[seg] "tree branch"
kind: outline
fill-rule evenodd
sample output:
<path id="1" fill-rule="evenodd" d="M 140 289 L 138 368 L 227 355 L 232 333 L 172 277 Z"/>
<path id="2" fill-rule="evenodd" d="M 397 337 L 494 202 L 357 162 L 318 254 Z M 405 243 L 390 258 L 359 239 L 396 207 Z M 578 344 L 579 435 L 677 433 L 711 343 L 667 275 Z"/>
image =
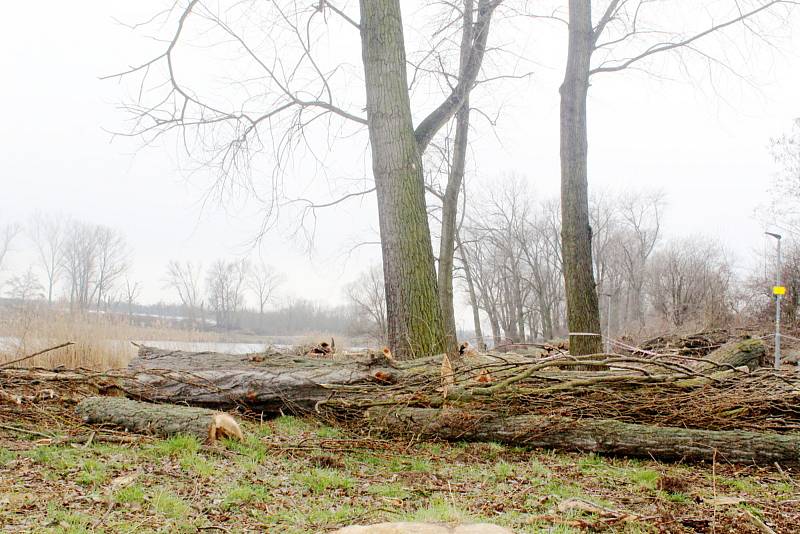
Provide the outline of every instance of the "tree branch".
<path id="1" fill-rule="evenodd" d="M 711 26 L 705 30 L 690 37 L 676 42 L 660 43 L 652 46 L 638 55 L 624 60 L 619 65 L 604 67 L 598 67 L 590 70 L 590 75 L 600 73 L 621 71 L 641 60 L 658 53 L 672 50 L 689 45 L 694 42 L 712 33 L 748 19 L 759 13 L 781 4 L 790 5 L 798 5 L 798 2 L 791 0 L 772 0 L 750 11 L 742 13 L 738 16 L 722 23 L 716 24 Z"/>

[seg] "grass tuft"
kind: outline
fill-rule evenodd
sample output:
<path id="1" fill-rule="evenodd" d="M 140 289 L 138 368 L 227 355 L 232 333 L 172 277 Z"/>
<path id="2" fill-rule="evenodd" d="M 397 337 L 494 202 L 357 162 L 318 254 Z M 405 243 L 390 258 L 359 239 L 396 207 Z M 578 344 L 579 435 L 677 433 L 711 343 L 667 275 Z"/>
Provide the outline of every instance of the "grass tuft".
<path id="1" fill-rule="evenodd" d="M 132 484 L 116 491 L 113 496 L 115 502 L 119 504 L 140 504 L 144 502 L 145 498 L 145 490 L 140 484 Z"/>
<path id="2" fill-rule="evenodd" d="M 321 469 L 317 468 L 309 472 L 295 475 L 294 479 L 313 493 L 323 493 L 332 489 L 348 489 L 352 488 L 354 484 L 353 480 L 346 475 L 336 470 L 328 469 Z"/>
<path id="3" fill-rule="evenodd" d="M 166 488 L 158 488 L 153 494 L 150 500 L 150 505 L 156 512 L 160 513 L 169 518 L 176 519 L 185 516 L 189 510 L 189 506 L 186 502 Z"/>

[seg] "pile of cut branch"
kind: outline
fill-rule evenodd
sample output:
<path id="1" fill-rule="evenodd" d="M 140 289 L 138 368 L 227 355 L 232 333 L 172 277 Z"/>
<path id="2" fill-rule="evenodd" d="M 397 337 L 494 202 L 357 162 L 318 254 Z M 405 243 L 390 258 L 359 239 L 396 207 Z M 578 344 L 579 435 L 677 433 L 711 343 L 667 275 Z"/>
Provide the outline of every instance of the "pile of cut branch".
<path id="1" fill-rule="evenodd" d="M 532 357 L 509 353 L 488 353 L 470 356 L 454 363 L 442 355 L 401 363 L 384 353 L 365 353 L 332 359 L 284 354 L 238 355 L 160 350 L 143 346 L 126 371 L 103 375 L 103 387 L 111 387 L 139 400 L 254 412 L 258 414 L 304 413 L 356 429 L 440 439 L 492 440 L 514 444 L 671 459 L 710 460 L 717 457 L 735 462 L 800 464 L 800 379 L 793 370 L 775 371 L 757 367 L 766 350 L 761 339 L 731 340 L 710 352 L 657 354 L 651 351 L 576 357 L 566 354 Z M 85 379 L 100 380 L 96 374 Z"/>

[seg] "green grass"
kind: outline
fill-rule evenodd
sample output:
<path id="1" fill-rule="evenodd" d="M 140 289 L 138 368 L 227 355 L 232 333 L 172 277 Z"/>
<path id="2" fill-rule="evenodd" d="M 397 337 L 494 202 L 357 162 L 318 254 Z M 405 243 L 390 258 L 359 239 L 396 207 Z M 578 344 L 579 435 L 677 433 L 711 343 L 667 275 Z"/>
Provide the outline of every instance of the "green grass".
<path id="1" fill-rule="evenodd" d="M 37 447 L 28 453 L 30 458 L 35 462 L 43 467 L 51 469 L 59 474 L 74 468 L 77 464 L 77 454 L 75 451 L 61 447 L 45 445 Z"/>
<path id="2" fill-rule="evenodd" d="M 354 483 L 352 479 L 337 470 L 317 468 L 305 473 L 298 474 L 294 476 L 295 481 L 314 493 L 322 493 L 332 489 L 348 489 L 352 488 Z"/>
<path id="3" fill-rule="evenodd" d="M 209 460 L 198 454 L 187 454 L 180 458 L 180 463 L 181 469 L 185 472 L 195 474 L 203 478 L 209 478 L 214 474 L 215 468 L 214 464 Z"/>
<path id="4" fill-rule="evenodd" d="M 405 515 L 403 519 L 407 521 L 455 523 L 474 522 L 478 519 L 467 510 L 452 503 L 441 497 L 434 497 L 426 506 L 419 508 L 413 512 Z"/>
<path id="5" fill-rule="evenodd" d="M 578 466 L 582 471 L 590 471 L 599 467 L 604 466 L 604 462 L 603 458 L 593 452 L 579 459 Z"/>
<path id="6" fill-rule="evenodd" d="M 0 467 L 7 466 L 5 465 L 9 464 L 17 458 L 17 453 L 2 447 L 0 447 Z"/>
<path id="7" fill-rule="evenodd" d="M 121 488 L 114 492 L 113 498 L 116 503 L 121 504 L 142 504 L 145 500 L 145 490 L 140 484 L 134 484 Z"/>
<path id="8" fill-rule="evenodd" d="M 665 500 L 675 503 L 687 504 L 692 502 L 691 498 L 686 494 L 682 492 L 661 492 Z"/>
<path id="9" fill-rule="evenodd" d="M 741 493 L 755 494 L 760 493 L 762 488 L 757 484 L 747 478 L 735 479 L 731 479 L 723 479 L 719 481 L 722 485 Z"/>
<path id="10" fill-rule="evenodd" d="M 501 460 L 494 464 L 493 469 L 493 479 L 497 482 L 501 482 L 506 480 L 514 475 L 515 469 L 513 465 L 505 461 Z"/>
<path id="11" fill-rule="evenodd" d="M 328 531 L 347 524 L 405 520 L 451 522 L 486 521 L 510 527 L 514 532 L 580 532 L 553 519 L 576 519 L 588 524 L 600 519 L 575 510 L 560 512 L 557 506 L 568 498 L 580 498 L 616 510 L 636 514 L 680 532 L 680 518 L 707 517 L 714 508 L 704 500 L 714 493 L 743 497 L 744 503 L 717 509 L 719 514 L 733 514 L 752 509 L 780 531 L 791 531 L 791 526 L 775 520 L 773 503 L 793 499 L 797 489 L 775 473 L 743 467 L 729 468 L 718 465 L 714 478 L 708 465 L 676 465 L 547 451 L 531 451 L 494 444 L 417 443 L 410 448 L 407 441 L 367 441 L 357 447 L 326 442 L 326 450 L 315 446 L 327 440 L 352 436 L 341 430 L 291 416 L 272 421 L 244 424 L 247 438 L 242 443 L 225 441 L 216 445 L 223 451 L 203 447 L 197 439 L 183 436 L 128 445 L 52 446 L 0 433 L 0 462 L 11 468 L 0 468 L 0 523 L 20 532 L 198 532 L 221 527 L 231 532 L 303 533 Z M 653 532 L 652 528 L 634 521 L 610 526 L 609 533 Z M 662 477 L 674 479 L 664 487 Z"/>
<path id="12" fill-rule="evenodd" d="M 551 476 L 552 472 L 548 467 L 543 464 L 540 460 L 536 458 L 532 458 L 528 463 L 524 465 L 524 470 L 528 476 L 536 478 L 545 478 Z"/>
<path id="13" fill-rule="evenodd" d="M 370 485 L 367 489 L 367 493 L 374 495 L 394 499 L 406 499 L 411 497 L 412 493 L 406 488 L 400 484 L 395 483 L 393 484 L 378 484 Z"/>
<path id="14" fill-rule="evenodd" d="M 656 489 L 657 484 L 660 474 L 654 470 L 644 469 L 635 469 L 630 472 L 630 480 L 634 483 L 649 489 Z"/>
<path id="15" fill-rule="evenodd" d="M 309 432 L 313 429 L 313 425 L 306 421 L 300 418 L 292 416 L 282 416 L 273 420 L 274 433 L 283 436 L 295 436 L 305 432 Z"/>
<path id="16" fill-rule="evenodd" d="M 182 499 L 173 493 L 169 489 L 163 488 L 157 488 L 152 494 L 150 498 L 150 504 L 153 510 L 169 518 L 176 519 L 185 516 L 189 510 L 189 505 Z"/>
<path id="17" fill-rule="evenodd" d="M 558 479 L 552 479 L 545 482 L 545 483 L 541 490 L 544 495 L 551 495 L 563 499 L 577 497 L 585 497 L 584 493 L 582 488 L 576 484 Z"/>
<path id="18" fill-rule="evenodd" d="M 93 531 L 90 528 L 92 517 L 79 512 L 72 512 L 58 507 L 52 506 L 48 515 L 48 519 L 47 523 L 55 526 L 54 532 L 66 534 L 88 534 Z"/>
<path id="19" fill-rule="evenodd" d="M 268 457 L 269 452 L 263 442 L 256 436 L 252 435 L 248 435 L 243 442 L 230 441 L 226 442 L 226 446 L 246 459 L 251 460 L 260 464 L 264 462 Z"/>
<path id="20" fill-rule="evenodd" d="M 79 484 L 89 486 L 94 486 L 102 484 L 107 481 L 108 477 L 106 466 L 98 461 L 93 459 L 87 459 L 82 463 L 80 472 L 76 475 L 76 482 Z"/>
<path id="21" fill-rule="evenodd" d="M 343 435 L 342 430 L 328 426 L 323 426 L 318 429 L 316 433 L 318 437 L 326 439 L 334 439 L 341 438 Z"/>
<path id="22" fill-rule="evenodd" d="M 252 484 L 238 484 L 227 491 L 225 496 L 221 505 L 222 509 L 229 509 L 253 502 L 264 502 L 270 500 L 270 489 L 266 487 Z"/>
<path id="23" fill-rule="evenodd" d="M 178 457 L 190 455 L 197 453 L 201 445 L 198 439 L 194 436 L 189 436 L 179 435 L 159 442 L 150 448 L 152 455 L 158 458 L 163 457 Z"/>

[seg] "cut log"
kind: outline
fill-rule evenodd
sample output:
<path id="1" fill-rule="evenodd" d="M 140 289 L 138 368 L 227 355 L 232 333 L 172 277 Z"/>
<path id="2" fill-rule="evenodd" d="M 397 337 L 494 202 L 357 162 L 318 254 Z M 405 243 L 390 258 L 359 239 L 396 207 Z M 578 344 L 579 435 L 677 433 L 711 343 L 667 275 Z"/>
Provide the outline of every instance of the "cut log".
<path id="1" fill-rule="evenodd" d="M 576 419 L 535 415 L 505 416 L 496 412 L 481 412 L 449 408 L 442 409 L 422 408 L 401 408 L 397 409 L 370 409 L 365 416 L 370 428 L 396 435 L 412 435 L 422 438 L 455 441 L 481 441 L 498 442 L 517 446 L 591 452 L 612 455 L 670 460 L 713 461 L 743 463 L 800 465 L 800 435 L 737 431 L 713 431 L 633 424 L 607 419 Z"/>
<path id="2" fill-rule="evenodd" d="M 157 402 L 183 402 L 194 405 L 227 408 L 237 405 L 246 405 L 252 409 L 268 413 L 313 409 L 317 402 L 331 398 L 329 385 L 348 386 L 363 384 L 388 384 L 396 382 L 399 371 L 383 354 L 375 354 L 347 361 L 273 354 L 236 355 L 208 352 L 199 353 L 165 350 L 140 345 L 138 357 L 129 362 L 129 370 L 136 372 L 136 381 L 129 387 L 134 395 Z"/>
<path id="3" fill-rule="evenodd" d="M 230 415 L 202 408 L 165 404 L 152 404 L 119 397 L 90 397 L 81 401 L 76 408 L 77 413 L 89 424 L 108 425 L 137 433 L 170 436 L 181 434 L 195 436 L 202 441 L 212 442 L 223 437 L 242 439 L 242 433 L 237 423 Z"/>
<path id="4" fill-rule="evenodd" d="M 765 346 L 763 340 L 759 339 L 748 339 L 740 341 L 733 341 L 723 344 L 722 346 L 708 354 L 705 359 L 709 360 L 715 364 L 733 368 L 745 366 L 752 370 L 756 369 L 765 356 Z M 706 364 L 703 369 L 713 367 L 713 364 Z"/>

